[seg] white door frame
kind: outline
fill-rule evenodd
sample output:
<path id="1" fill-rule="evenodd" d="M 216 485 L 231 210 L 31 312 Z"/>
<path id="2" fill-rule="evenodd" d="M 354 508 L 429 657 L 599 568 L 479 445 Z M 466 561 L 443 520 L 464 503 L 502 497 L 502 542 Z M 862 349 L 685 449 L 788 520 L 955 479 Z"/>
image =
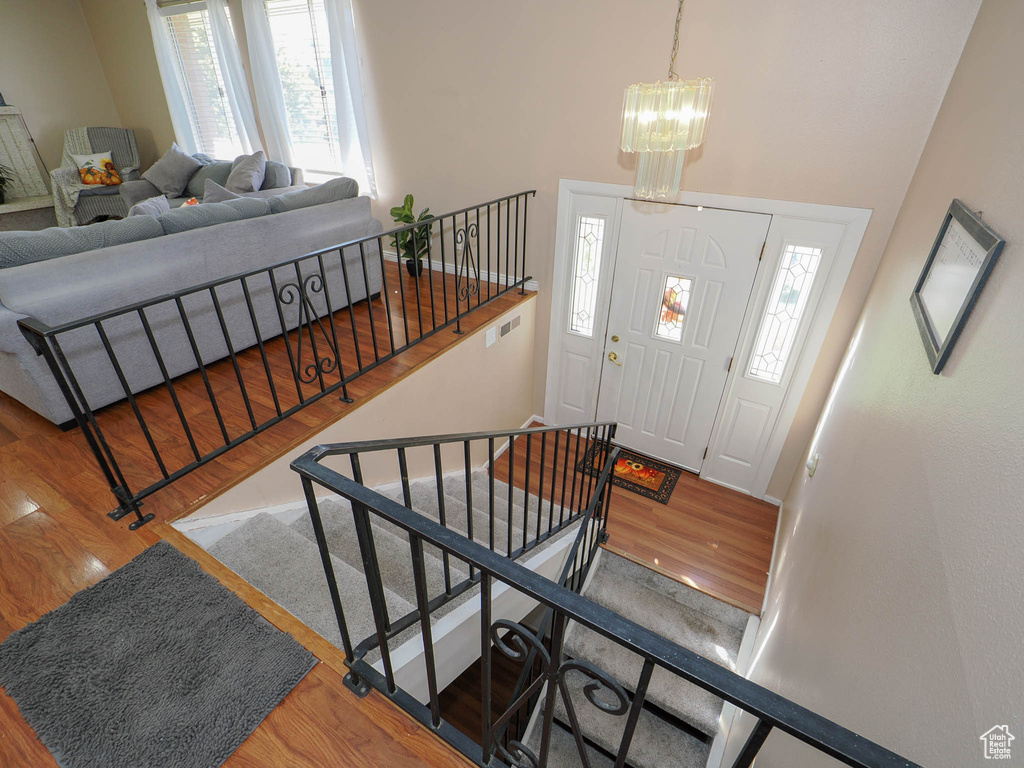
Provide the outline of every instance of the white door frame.
<path id="1" fill-rule="evenodd" d="M 674 204 L 770 214 L 774 217 L 767 236 L 770 243 L 779 218 L 791 223 L 802 220 L 843 224 L 845 231 L 796 363 L 780 410 L 765 445 L 753 487 L 740 490 L 775 503 L 780 501 L 766 496 L 767 488 L 799 405 L 873 211 L 868 209 L 684 191 L 680 193 Z M 608 197 L 618 201 L 614 232 L 618 232 L 618 219 L 621 215 L 621 202 L 632 197 L 632 186 L 617 184 L 560 179 L 552 288 L 552 301 L 544 411 L 545 418 L 550 424 L 557 396 L 557 375 L 564 321 L 569 309 L 568 282 L 569 243 L 573 230 L 573 198 L 577 195 Z M 761 313 L 754 305 L 756 297 L 764 295 L 765 282 L 773 279 L 781 253 L 769 253 L 767 248 L 756 277 L 740 336 L 741 344 L 753 343 Z M 734 365 L 730 373 L 711 439 L 713 445 L 717 438 L 726 404 L 741 366 Z M 602 274 L 614 275 L 617 241 L 605 252 L 611 263 L 602 265 Z M 736 359 L 744 359 L 745 349 L 737 348 Z"/>

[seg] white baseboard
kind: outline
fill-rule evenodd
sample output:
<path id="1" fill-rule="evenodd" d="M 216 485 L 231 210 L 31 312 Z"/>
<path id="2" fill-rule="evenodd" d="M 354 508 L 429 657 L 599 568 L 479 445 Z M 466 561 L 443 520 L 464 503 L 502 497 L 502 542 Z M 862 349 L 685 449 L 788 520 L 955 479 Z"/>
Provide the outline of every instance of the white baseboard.
<path id="1" fill-rule="evenodd" d="M 776 506 L 781 506 L 783 500 L 767 495 L 761 497 L 766 501 Z"/>
<path id="2" fill-rule="evenodd" d="M 505 275 L 498 272 L 491 272 L 481 269 L 479 277 L 483 281 L 504 284 L 505 279 Z M 539 282 L 535 279 L 527 280 L 524 286 L 525 290 L 532 291 L 539 291 Z M 396 252 L 385 249 L 384 254 L 385 260 L 391 262 L 398 262 L 399 260 Z M 446 274 L 457 275 L 457 265 L 446 261 L 444 265 Z"/>
<path id="3" fill-rule="evenodd" d="M 772 582 L 773 575 L 777 565 L 776 560 L 778 543 L 781 526 L 781 521 L 784 507 L 784 503 L 780 501 L 777 517 L 777 519 L 773 541 L 772 551 L 765 589 L 764 596 L 765 599 L 762 604 L 761 616 L 764 615 L 767 599 Z"/>

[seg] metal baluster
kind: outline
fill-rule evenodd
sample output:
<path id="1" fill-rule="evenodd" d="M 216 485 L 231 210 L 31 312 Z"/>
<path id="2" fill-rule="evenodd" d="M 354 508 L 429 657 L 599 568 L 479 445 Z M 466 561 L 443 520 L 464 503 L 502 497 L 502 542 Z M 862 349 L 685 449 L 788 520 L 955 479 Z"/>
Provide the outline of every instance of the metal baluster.
<path id="1" fill-rule="evenodd" d="M 276 413 L 280 418 L 283 414 L 279 399 L 274 382 L 272 372 L 259 325 L 247 281 L 247 277 L 242 277 L 240 281 L 254 331 L 267 378 Z"/>
<path id="2" fill-rule="evenodd" d="M 431 325 L 433 331 L 437 326 L 435 308 L 433 271 L 431 257 L 430 237 L 427 238 L 427 268 L 430 299 L 431 319 Z M 419 253 L 416 236 L 417 229 L 415 227 L 412 231 L 414 247 L 415 252 Z"/>
<path id="3" fill-rule="evenodd" d="M 416 305 L 419 333 L 420 338 L 424 335 L 424 330 L 422 312 L 422 301 L 421 297 L 419 276 L 413 277 L 413 283 L 415 288 L 416 300 Z M 410 230 L 413 243 L 414 255 L 416 254 L 416 236 L 415 227 Z M 414 258 L 414 265 L 418 265 L 418 258 Z"/>
<path id="4" fill-rule="evenodd" d="M 562 432 L 565 436 L 565 448 L 560 505 L 559 518 L 559 528 L 562 526 L 565 518 L 565 503 L 566 485 L 568 481 L 570 444 L 571 430 L 567 429 Z"/>
<path id="5" fill-rule="evenodd" d="M 111 490 L 120 503 L 119 507 L 125 514 L 134 513 L 137 519 L 129 525 L 129 530 L 135 530 L 154 518 L 153 513 L 143 516 L 126 480 L 102 431 L 60 344 L 55 334 L 50 338 L 53 353 L 65 377 L 58 376 L 56 368 L 49 356 L 49 347 L 44 346 L 47 361 L 76 419 L 83 430 L 111 486 Z M 119 519 L 124 516 L 116 510 L 108 514 L 115 519 Z M 74 393 L 74 397 L 69 397 L 68 387 Z M 102 453 L 97 449 L 97 445 L 102 448 Z"/>
<path id="6" fill-rule="evenodd" d="M 244 380 L 230 336 L 219 299 L 216 292 L 216 286 L 211 286 L 209 290 L 218 320 L 240 389 L 241 394 L 251 426 L 254 431 L 258 428 Z"/>
<path id="7" fill-rule="evenodd" d="M 487 289 L 487 297 L 489 301 L 492 294 L 492 283 L 493 277 L 491 269 L 491 205 L 489 202 L 487 205 Z"/>
<path id="8" fill-rule="evenodd" d="M 346 663 L 351 664 L 354 660 L 354 653 L 338 586 L 318 504 L 311 481 L 303 476 L 302 485 L 320 555 L 327 579 L 328 586 L 342 639 Z"/>
<path id="9" fill-rule="evenodd" d="M 477 243 L 475 255 L 476 267 L 477 306 L 479 307 L 482 301 L 482 297 L 480 291 L 480 257 L 481 253 L 480 246 L 479 207 L 475 209 L 476 233 L 476 239 Z"/>
<path id="10" fill-rule="evenodd" d="M 481 602 L 481 709 L 482 731 L 482 765 L 489 765 L 492 752 L 492 708 L 491 669 L 492 665 L 490 633 L 491 621 L 491 576 L 486 572 L 481 572 L 480 598 Z"/>
<path id="11" fill-rule="evenodd" d="M 152 453 L 164 479 L 168 479 L 169 475 L 164 462 L 153 439 L 147 423 L 143 416 L 121 366 L 113 350 L 103 326 L 102 321 L 97 321 L 94 325 L 112 366 Z"/>
<path id="12" fill-rule="evenodd" d="M 439 524 L 447 528 L 446 517 L 445 495 L 440 444 L 435 443 L 433 447 L 434 451 L 435 474 L 439 513 Z M 451 596 L 452 591 L 449 558 L 448 550 L 442 550 L 442 557 L 446 594 Z"/>
<path id="13" fill-rule="evenodd" d="M 412 502 L 406 448 L 400 446 L 397 450 L 402 488 L 404 501 L 407 508 L 412 509 Z"/>
<path id="14" fill-rule="evenodd" d="M 396 689 L 386 634 L 392 629 L 370 521 L 368 507 L 352 500 L 351 504 L 363 563 L 364 574 L 367 578 L 372 611 L 374 616 L 380 650 L 388 685 L 388 691 L 394 693 Z M 360 462 L 358 454 L 352 454 L 351 459 L 354 480 L 358 483 L 363 484 Z"/>
<path id="15" fill-rule="evenodd" d="M 278 316 L 282 334 L 284 339 L 290 367 L 300 405 L 306 401 L 302 389 L 294 354 L 292 349 L 290 336 L 283 313 L 281 300 L 276 278 L 274 274 L 274 270 L 270 268 L 267 272 L 271 285 L 273 299 Z"/>
<path id="16" fill-rule="evenodd" d="M 495 511 L 494 474 L 495 470 L 494 465 L 494 437 L 488 439 L 488 450 L 489 454 L 488 469 L 489 495 L 488 503 L 489 517 L 489 545 L 491 550 L 495 551 L 495 535 L 494 531 Z"/>
<path id="17" fill-rule="evenodd" d="M 154 353 L 155 358 L 170 395 L 177 414 L 193 454 L 197 462 L 201 461 L 202 457 L 199 451 L 172 382 L 145 312 L 144 308 L 139 308 L 138 313 L 148 340 Z"/>
<path id="18" fill-rule="evenodd" d="M 335 322 L 333 304 L 331 298 L 322 252 L 317 257 L 324 292 L 327 314 L 333 342 L 333 351 L 336 357 L 339 379 L 344 383 L 345 377 L 342 361 L 341 350 Z M 349 299 L 350 314 L 352 310 L 351 298 L 346 275 L 344 277 L 346 284 L 346 293 Z M 360 369 L 358 348 L 357 344 L 357 364 Z M 353 315 L 352 321 L 354 329 L 355 323 Z M 341 253 L 339 249 L 339 257 Z M 343 267 L 344 262 L 342 257 Z"/>
<path id="19" fill-rule="evenodd" d="M 576 504 L 576 491 L 580 473 L 579 466 L 580 430 L 578 427 L 575 431 L 575 442 L 573 464 L 573 469 L 571 487 L 570 510 L 570 516 L 574 516 L 578 511 Z"/>
<path id="20" fill-rule="evenodd" d="M 384 251 L 381 237 L 377 237 L 378 253 L 380 262 L 382 287 L 381 292 L 384 300 L 389 341 L 389 354 L 395 353 L 395 346 L 389 288 L 387 280 L 387 273 L 384 256 Z M 398 280 L 401 281 L 401 274 L 399 270 Z"/>
<path id="21" fill-rule="evenodd" d="M 508 440 L 508 494 L 506 530 L 507 534 L 507 545 L 506 556 L 512 556 L 512 537 L 514 510 L 514 476 L 515 472 L 514 457 L 514 447 L 515 443 L 513 435 L 509 435 Z"/>
<path id="22" fill-rule="evenodd" d="M 215 414 L 225 445 L 229 444 L 231 440 L 226 429 L 216 398 L 190 324 L 180 296 L 176 296 L 175 301 L 180 316 L 183 322 L 186 334 L 205 385 L 206 390 Z"/>
<path id="23" fill-rule="evenodd" d="M 547 532 L 549 535 L 553 526 L 553 512 L 557 495 L 556 485 L 557 479 L 558 458 L 560 431 L 553 431 L 554 444 L 551 468 L 551 486 Z"/>
<path id="24" fill-rule="evenodd" d="M 371 332 L 372 343 L 374 354 L 374 361 L 379 362 L 380 358 L 373 307 L 373 302 L 371 298 L 371 291 L 366 262 L 364 243 L 362 240 L 358 242 L 360 262 L 363 276 L 366 298 L 367 307 Z"/>
<path id="25" fill-rule="evenodd" d="M 508 290 L 510 284 L 509 281 L 509 266 L 510 220 L 511 206 L 510 201 L 505 200 L 506 212 L 505 243 L 505 290 Z"/>
<path id="26" fill-rule="evenodd" d="M 473 528 L 473 499 L 472 476 L 471 453 L 471 444 L 467 439 L 464 443 L 464 469 L 466 492 L 467 522 L 467 537 L 470 541 L 474 541 Z M 474 567 L 471 563 L 469 573 L 470 578 L 474 577 Z"/>
<path id="27" fill-rule="evenodd" d="M 773 728 L 771 724 L 759 719 L 756 723 L 753 730 L 746 741 L 740 753 L 733 764 L 733 768 L 748 768 L 753 762 L 757 754 Z"/>
<path id="28" fill-rule="evenodd" d="M 613 484 L 613 476 L 609 476 L 605 491 L 605 509 L 602 527 L 602 538 L 606 541 L 608 537 L 607 528 L 610 507 L 611 495 L 611 491 Z M 614 440 L 617 428 L 617 423 L 611 423 L 608 438 L 609 452 L 614 451 Z"/>
<path id="29" fill-rule="evenodd" d="M 524 488 L 523 539 L 522 547 L 525 550 L 528 538 L 530 497 L 531 449 L 531 444 L 532 434 L 527 432 L 526 439 L 526 446 Z"/>
<path id="30" fill-rule="evenodd" d="M 550 654 L 551 661 L 546 675 L 547 683 L 542 724 L 542 732 L 539 759 L 540 766 L 546 766 L 550 745 L 550 738 L 555 706 L 555 697 L 558 686 L 558 679 L 565 625 L 564 617 L 558 611 L 553 611 L 552 623 L 552 642 Z"/>
<path id="31" fill-rule="evenodd" d="M 421 634 L 423 642 L 431 720 L 432 725 L 435 729 L 440 726 L 441 720 L 431 623 L 425 571 L 422 539 L 410 533 L 410 540 L 417 607 L 420 617 Z"/>
<path id="32" fill-rule="evenodd" d="M 627 756 L 640 715 L 654 668 L 654 664 L 650 659 L 646 659 L 639 678 L 632 701 L 615 763 L 615 768 L 624 768 Z"/>
<path id="33" fill-rule="evenodd" d="M 529 194 L 523 194 L 523 235 L 522 258 L 522 267 L 523 283 L 520 291 L 521 295 L 525 295 L 526 291 L 526 283 L 525 279 L 527 275 L 526 262 L 526 258 L 528 234 L 527 222 L 528 204 Z"/>
<path id="34" fill-rule="evenodd" d="M 516 221 L 514 240 L 513 263 L 513 273 L 514 283 L 519 281 L 519 203 L 520 195 L 515 196 L 515 223 Z"/>
<path id="35" fill-rule="evenodd" d="M 541 444 L 540 469 L 538 481 L 537 510 L 536 540 L 539 540 L 541 536 L 541 524 L 544 496 L 545 461 L 546 455 L 546 438 L 547 432 L 541 432 Z"/>
<path id="36" fill-rule="evenodd" d="M 410 339 L 408 320 L 408 310 L 404 284 L 405 279 L 402 273 L 402 260 L 401 255 L 398 251 L 397 235 L 393 236 L 395 242 L 397 261 L 398 280 L 402 310 L 402 316 L 404 332 L 404 340 L 403 347 L 408 346 Z"/>
<path id="37" fill-rule="evenodd" d="M 444 231 L 444 218 L 438 219 L 440 237 L 441 255 L 441 275 L 444 309 L 445 323 L 449 323 L 450 317 L 448 302 L 446 261 L 445 254 Z"/>
<path id="38" fill-rule="evenodd" d="M 311 301 L 306 298 L 301 270 L 297 260 L 293 265 L 296 276 L 299 307 L 298 323 L 299 335 L 298 345 L 301 350 L 301 345 L 303 321 L 303 314 L 305 314 L 305 328 L 309 335 L 311 352 L 313 356 L 317 379 L 322 393 L 326 391 L 326 386 L 322 370 L 319 363 L 320 357 L 314 331 L 314 320 L 317 316 L 316 310 Z M 301 352 L 298 356 L 301 364 Z"/>

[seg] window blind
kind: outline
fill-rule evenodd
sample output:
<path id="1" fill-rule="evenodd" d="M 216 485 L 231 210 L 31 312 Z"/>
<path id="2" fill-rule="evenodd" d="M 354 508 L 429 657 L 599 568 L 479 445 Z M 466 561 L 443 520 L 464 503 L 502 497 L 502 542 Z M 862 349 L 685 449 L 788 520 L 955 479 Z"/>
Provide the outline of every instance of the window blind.
<path id="1" fill-rule="evenodd" d="M 198 150 L 219 159 L 232 159 L 243 152 L 243 147 L 233 118 L 217 56 L 207 10 L 192 10 L 166 16 L 166 23 L 174 55 L 179 71 L 185 103 Z"/>
<path id="2" fill-rule="evenodd" d="M 271 29 L 285 104 L 294 161 L 308 172 L 336 173 L 342 170 L 342 157 L 338 133 L 328 25 L 323 0 L 264 0 Z"/>

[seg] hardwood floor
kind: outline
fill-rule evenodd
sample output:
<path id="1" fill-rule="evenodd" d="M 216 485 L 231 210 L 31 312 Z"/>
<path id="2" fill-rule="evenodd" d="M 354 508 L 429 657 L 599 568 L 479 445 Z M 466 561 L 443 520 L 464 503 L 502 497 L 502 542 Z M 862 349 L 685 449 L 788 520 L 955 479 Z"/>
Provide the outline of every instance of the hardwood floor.
<path id="1" fill-rule="evenodd" d="M 144 512 L 154 512 L 157 519 L 135 532 L 105 516 L 115 503 L 79 429 L 64 432 L 5 395 L 0 395 L 0 640 L 64 603 L 77 591 L 95 583 L 162 538 L 176 546 L 281 629 L 293 635 L 322 660 L 226 763 L 230 766 L 468 766 L 464 758 L 376 692 L 360 700 L 343 687 L 343 654 L 203 551 L 168 524 L 302 442 L 464 338 L 445 329 L 356 380 L 349 388 L 354 404 L 343 403 L 333 396 L 324 398 L 147 498 Z M 20 714 L 12 700 L 0 691 L 0 766 L 55 766 L 55 761 Z M 143 481 L 156 466 L 146 442 L 126 439 L 137 425 L 127 403 L 103 409 L 103 427 L 110 438 L 125 435 L 124 466 Z M 179 422 L 170 402 L 150 393 L 144 408 L 170 455 L 188 460 L 187 442 L 169 426 Z M 464 330 L 476 330 L 527 297 L 511 294 L 477 310 L 463 325 Z M 227 425 L 247 424 L 244 404 L 225 397 L 222 407 Z M 181 392 L 205 390 L 198 374 L 179 378 Z M 235 377 L 229 361 L 210 366 L 215 380 Z M 264 372 L 256 350 L 239 354 L 240 363 Z M 203 440 L 220 433 L 216 420 L 209 418 L 197 429 Z M 354 308 L 358 330 L 368 311 L 365 302 Z M 189 404 L 198 417 L 202 411 L 202 398 Z M 284 342 L 279 339 L 275 356 L 282 354 Z"/>
<path id="2" fill-rule="evenodd" d="M 662 504 L 617 486 L 613 489 L 609 516 L 607 549 L 652 568 L 667 576 L 755 614 L 760 615 L 771 557 L 778 508 L 769 503 L 703 480 L 684 470 L 667 504 Z M 518 438 L 514 457 L 514 485 L 525 489 L 526 467 L 524 438 Z M 535 444 L 531 453 L 531 491 L 537 493 L 536 478 L 540 471 L 539 452 Z M 504 456 L 496 462 L 496 476 L 507 481 L 508 466 Z M 548 487 L 560 487 L 562 472 L 560 467 Z M 575 451 L 571 461 L 577 461 Z"/>

